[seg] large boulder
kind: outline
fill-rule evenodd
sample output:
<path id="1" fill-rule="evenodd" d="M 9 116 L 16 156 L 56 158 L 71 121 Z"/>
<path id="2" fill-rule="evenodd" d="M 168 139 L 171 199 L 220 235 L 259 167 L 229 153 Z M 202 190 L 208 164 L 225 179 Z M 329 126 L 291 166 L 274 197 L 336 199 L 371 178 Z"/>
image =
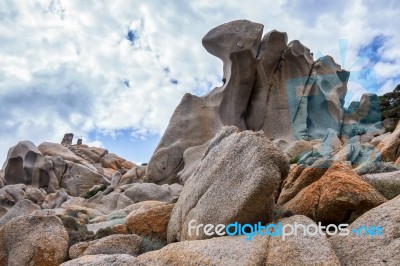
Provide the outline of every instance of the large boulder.
<path id="1" fill-rule="evenodd" d="M 25 199 L 17 202 L 0 220 L 0 228 L 8 222 L 13 219 L 13 218 L 31 214 L 32 213 L 37 210 L 38 210 L 42 209 L 38 205 L 29 200 Z"/>
<path id="2" fill-rule="evenodd" d="M 194 225 L 201 224 L 224 224 L 235 221 L 243 223 L 264 222 L 271 220 L 275 201 L 274 196 L 282 179 L 286 176 L 289 169 L 289 164 L 284 154 L 262 134 L 249 131 L 239 132 L 236 127 L 224 127 L 216 135 L 211 142 L 198 170 L 187 181 L 171 215 L 171 220 L 168 227 L 168 242 L 209 238 L 205 234 L 188 236 L 188 225 L 191 220 L 195 220 Z"/>
<path id="3" fill-rule="evenodd" d="M 110 181 L 106 178 L 97 172 L 84 165 L 76 163 L 70 162 L 66 171 L 62 179 L 61 187 L 66 189 L 69 195 L 74 196 L 80 196 L 88 191 L 95 185 L 102 184 L 109 185 Z"/>
<path id="4" fill-rule="evenodd" d="M 23 216 L 15 218 L 8 222 L 0 231 L 0 265 L 13 265 L 17 266 L 40 265 L 59 265 L 67 259 L 68 245 L 68 235 L 60 219 L 55 216 Z"/>
<path id="5" fill-rule="evenodd" d="M 400 258 L 400 243 L 399 239 L 400 235 L 400 196 L 397 197 L 365 213 L 349 225 L 350 235 L 341 236 L 337 234 L 329 239 L 342 265 L 398 265 Z M 371 229 L 372 235 L 367 236 L 365 233 L 365 228 Z M 376 230 L 378 226 L 382 228 L 381 234 Z"/>
<path id="6" fill-rule="evenodd" d="M 277 203 L 281 205 L 287 202 L 293 198 L 302 190 L 311 184 L 318 180 L 324 175 L 327 170 L 329 166 L 329 161 L 323 160 L 319 160 L 309 167 L 302 165 L 298 165 L 293 168 L 290 172 L 288 176 L 284 181 L 282 187 Z"/>
<path id="7" fill-rule="evenodd" d="M 371 174 L 362 175 L 363 179 L 371 185 L 384 196 L 388 199 L 391 199 L 395 197 L 400 194 L 400 170 L 395 172 Z"/>
<path id="8" fill-rule="evenodd" d="M 381 153 L 381 157 L 383 161 L 391 161 L 393 162 L 397 160 L 400 156 L 400 129 L 396 129 L 396 130 L 385 138 L 378 144 L 377 148 Z"/>
<path id="9" fill-rule="evenodd" d="M 137 211 L 130 214 L 126 217 L 126 221 L 125 223 L 128 230 L 132 233 L 142 236 L 146 236 L 151 238 L 160 240 L 166 243 L 167 230 L 170 219 L 171 214 L 174 204 L 168 204 L 164 205 L 158 206 L 141 211 Z"/>
<path id="10" fill-rule="evenodd" d="M 69 253 L 69 257 L 72 259 L 88 255 L 107 254 L 126 254 L 136 256 L 139 254 L 142 238 L 136 235 L 120 235 L 111 235 L 100 239 L 87 242 L 81 242 L 74 245 L 70 247 Z"/>
<path id="11" fill-rule="evenodd" d="M 228 236 L 220 237 L 204 240 L 179 242 L 170 244 L 159 250 L 146 253 L 138 257 L 139 261 L 146 265 L 156 266 L 160 265 L 258 265 L 340 265 L 339 261 L 326 237 L 318 234 L 314 235 L 305 235 L 302 233 L 289 236 L 284 240 L 279 235 L 274 237 L 258 235 L 247 241 L 247 236 Z M 316 225 L 313 221 L 306 217 L 302 216 L 293 216 L 293 217 L 281 219 L 282 225 L 298 223 L 305 225 Z"/>
<path id="12" fill-rule="evenodd" d="M 170 185 L 165 184 L 160 186 L 152 183 L 137 183 L 139 184 L 134 184 L 130 186 L 125 192 L 124 190 L 124 195 L 130 198 L 133 202 L 137 203 L 138 202 L 151 200 L 168 202 L 171 203 L 176 201 L 182 189 L 182 186 L 178 184 L 174 184 Z"/>
<path id="13" fill-rule="evenodd" d="M 83 160 L 83 159 L 75 154 L 69 149 L 61 144 L 48 142 L 44 142 L 38 146 L 39 151 L 44 155 L 56 157 L 56 156 L 60 156 L 63 159 L 69 161 L 75 162 L 77 163 Z"/>
<path id="14" fill-rule="evenodd" d="M 33 143 L 29 141 L 21 141 L 15 146 L 9 149 L 7 157 L 2 169 L 6 186 L 7 185 L 14 184 L 20 184 L 31 185 L 38 188 L 44 188 L 49 192 L 59 188 L 58 180 L 52 168 L 52 166 Z"/>
<path id="15" fill-rule="evenodd" d="M 136 166 L 135 164 L 124 159 L 115 154 L 111 153 L 109 153 L 105 155 L 100 159 L 100 162 L 103 168 L 111 168 L 115 170 L 123 170 L 127 171 L 131 169 Z"/>
<path id="16" fill-rule="evenodd" d="M 262 37 L 263 25 L 246 20 L 237 20 L 219 26 L 209 31 L 202 40 L 203 45 L 208 52 L 223 60 L 223 85 L 200 97 L 186 93 L 177 107 L 161 140 L 149 162 L 145 181 L 161 184 L 179 182 L 184 183 L 196 170 L 209 142 L 222 126 L 235 126 L 242 130 L 263 130 L 264 134 L 278 143 L 283 148 L 297 140 L 319 139 L 324 137 L 326 129 L 331 128 L 339 135 L 344 114 L 343 107 L 349 73 L 343 70 L 328 55 L 314 62 L 312 52 L 297 40 L 289 42 L 286 33 L 275 30 L 267 33 Z"/>
<path id="17" fill-rule="evenodd" d="M 348 223 L 353 221 L 365 212 L 387 201 L 382 195 L 353 171 L 349 164 L 342 162 L 335 162 L 326 172 L 321 178 L 301 190 L 294 198 L 283 204 L 283 208 L 291 211 L 296 214 L 303 214 L 318 222 L 325 224 L 332 224 Z"/>

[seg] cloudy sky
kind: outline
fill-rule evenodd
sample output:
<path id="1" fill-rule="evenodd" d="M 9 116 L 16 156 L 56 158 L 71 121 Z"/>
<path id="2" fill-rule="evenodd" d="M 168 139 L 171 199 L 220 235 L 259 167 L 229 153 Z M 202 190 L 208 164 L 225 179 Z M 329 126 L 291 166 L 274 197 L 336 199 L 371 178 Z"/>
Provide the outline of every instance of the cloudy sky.
<path id="1" fill-rule="evenodd" d="M 313 51 L 315 57 L 331 54 L 340 65 L 351 72 L 349 99 L 356 98 L 366 91 L 382 93 L 393 89 L 400 81 L 400 37 L 398 33 L 400 22 L 400 2 L 395 0 L 381 1 L 366 1 L 268 0 L 247 2 L 243 1 L 201 0 L 190 1 L 178 0 L 171 1 L 153 0 L 144 1 L 128 0 L 101 1 L 97 0 L 56 0 L 26 1 L 0 0 L 0 162 L 4 161 L 8 149 L 20 140 L 30 140 L 37 145 L 44 141 L 60 142 L 64 133 L 71 132 L 91 145 L 104 146 L 110 151 L 136 162 L 147 162 L 167 125 L 172 112 L 185 92 L 200 95 L 221 84 L 222 65 L 218 59 L 207 53 L 201 44 L 201 38 L 213 27 L 235 19 L 246 19 L 264 24 L 264 33 L 274 29 L 287 32 L 290 40 L 298 39 Z"/>

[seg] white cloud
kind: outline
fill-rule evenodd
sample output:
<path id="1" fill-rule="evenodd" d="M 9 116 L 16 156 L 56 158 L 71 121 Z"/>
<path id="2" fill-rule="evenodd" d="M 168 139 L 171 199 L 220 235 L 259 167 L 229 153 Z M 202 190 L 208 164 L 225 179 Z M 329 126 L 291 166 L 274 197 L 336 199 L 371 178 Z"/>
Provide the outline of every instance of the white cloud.
<path id="1" fill-rule="evenodd" d="M 213 27 L 231 20 L 245 18 L 265 25 L 265 31 L 276 29 L 287 32 L 290 40 L 299 39 L 315 53 L 332 54 L 341 65 L 338 39 L 348 39 L 348 51 L 344 66 L 350 68 L 356 59 L 359 48 L 379 35 L 391 36 L 381 54 L 387 60 L 394 60 L 397 64 L 378 62 L 375 68 L 378 78 L 384 80 L 395 74 L 400 58 L 400 53 L 395 44 L 400 43 L 397 33 L 399 3 L 395 1 L 389 1 L 378 5 L 372 1 L 330 1 L 321 5 L 314 1 L 254 1 L 250 4 L 239 1 L 179 1 L 167 2 L 159 0 L 149 1 L 126 0 L 106 1 L 55 0 L 51 1 L 23 1 L 2 0 L 0 5 L 0 116 L 2 123 L 0 130 L 0 160 L 4 159 L 7 149 L 19 140 L 29 139 L 38 144 L 43 141 L 59 141 L 65 132 L 73 132 L 93 143 L 97 140 L 89 138 L 89 132 L 94 130 L 112 134 L 117 130 L 131 128 L 133 137 L 149 133 L 161 133 L 165 128 L 174 109 L 185 92 L 203 93 L 220 83 L 222 65 L 218 59 L 208 54 L 201 45 L 201 38 Z M 132 33 L 133 42 L 127 39 L 129 29 Z"/>

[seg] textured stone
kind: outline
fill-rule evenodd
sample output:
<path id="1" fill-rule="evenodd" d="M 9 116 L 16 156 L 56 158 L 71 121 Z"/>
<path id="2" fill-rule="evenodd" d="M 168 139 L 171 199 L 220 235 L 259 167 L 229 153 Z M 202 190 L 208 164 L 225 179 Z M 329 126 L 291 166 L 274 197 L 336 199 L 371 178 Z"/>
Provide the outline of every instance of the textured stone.
<path id="1" fill-rule="evenodd" d="M 32 142 L 26 141 L 21 141 L 15 146 L 9 149 L 5 164 L 4 165 L 2 170 L 4 173 L 4 180 L 7 185 L 21 183 L 27 185 L 31 185 L 38 188 L 44 188 L 49 192 L 59 188 L 58 180 L 54 173 L 51 165 Z"/>
<path id="2" fill-rule="evenodd" d="M 4 208 L 9 209 L 13 207 L 17 202 L 25 199 L 26 197 L 26 189 L 27 189 L 26 185 L 22 184 L 16 184 L 14 185 L 8 185 L 1 188 L 0 189 L 0 200 L 1 206 L 6 207 Z"/>
<path id="3" fill-rule="evenodd" d="M 147 210 L 133 212 L 126 217 L 126 221 L 125 223 L 127 228 L 130 232 L 141 236 L 145 236 L 149 237 L 153 239 L 158 239 L 164 242 L 166 241 L 167 229 L 171 214 L 174 204 L 169 204 L 147 209 Z"/>
<path id="4" fill-rule="evenodd" d="M 287 202 L 296 196 L 301 190 L 320 179 L 324 175 L 327 170 L 329 161 L 328 163 L 326 160 L 321 160 L 314 163 L 311 167 L 306 167 L 306 169 L 304 165 L 299 165 L 291 170 L 288 176 L 283 183 L 282 189 L 278 199 L 277 203 L 281 205 Z"/>
<path id="5" fill-rule="evenodd" d="M 123 185 L 135 183 L 141 183 L 146 173 L 146 166 L 135 166 L 124 174 L 119 181 L 117 185 L 117 187 L 119 187 Z"/>
<path id="6" fill-rule="evenodd" d="M 400 156 L 400 129 L 396 129 L 396 130 L 385 138 L 378 144 L 377 148 L 381 153 L 381 157 L 383 161 L 390 161 L 395 162 Z"/>
<path id="7" fill-rule="evenodd" d="M 383 196 L 370 185 L 364 181 L 356 174 L 347 163 L 337 162 L 332 165 L 320 179 L 303 189 L 293 198 L 289 201 L 283 204 L 283 208 L 291 211 L 296 214 L 302 214 L 307 216 L 315 221 L 325 224 L 335 223 L 336 224 L 353 222 L 359 216 L 365 212 L 387 201 Z"/>
<path id="8" fill-rule="evenodd" d="M 61 266 L 96 266 L 100 265 L 121 266 L 145 266 L 145 265 L 139 262 L 135 257 L 125 254 L 118 254 L 116 255 L 91 255 L 80 257 L 76 259 L 66 262 L 60 265 Z"/>
<path id="9" fill-rule="evenodd" d="M 90 190 L 94 185 L 101 184 L 109 185 L 111 183 L 108 179 L 84 165 L 71 162 L 68 166 L 67 170 L 62 179 L 61 187 L 66 189 L 69 195 L 74 196 L 79 196 Z"/>
<path id="10" fill-rule="evenodd" d="M 124 208 L 134 203 L 130 198 L 125 195 L 121 193 L 115 192 L 105 195 L 101 192 L 99 192 L 93 197 L 88 200 L 87 201 L 86 206 L 97 209 L 104 213 L 110 213 L 116 210 L 119 210 Z"/>
<path id="11" fill-rule="evenodd" d="M 40 189 L 32 187 L 27 187 L 26 192 L 26 198 L 37 204 L 41 205 L 44 201 L 46 199 L 47 193 L 43 190 L 45 189 Z"/>
<path id="12" fill-rule="evenodd" d="M 254 265 L 340 265 L 339 261 L 325 236 L 317 235 L 313 236 L 300 234 L 296 236 L 291 236 L 283 240 L 279 237 L 271 237 L 258 235 L 250 240 L 246 240 L 247 236 L 216 237 L 211 239 L 194 241 L 187 241 L 170 244 L 159 250 L 143 254 L 138 257 L 139 261 L 146 265 L 152 266 L 165 265 Z M 294 216 L 281 220 L 282 224 L 292 224 L 295 222 L 306 225 L 315 223 L 305 216 Z"/>
<path id="13" fill-rule="evenodd" d="M 171 220 L 168 227 L 168 242 L 208 238 L 205 234 L 188 236 L 187 227 L 190 220 L 195 219 L 197 224 L 203 223 L 222 224 L 236 221 L 242 223 L 265 222 L 272 219 L 272 213 L 274 205 L 274 194 L 277 190 L 282 178 L 286 176 L 290 166 L 283 153 L 262 134 L 248 131 L 240 132 L 234 127 L 224 127 L 216 135 L 211 142 L 199 168 L 196 173 L 189 178 L 186 183 L 172 213 Z"/>
<path id="14" fill-rule="evenodd" d="M 139 254 L 141 242 L 142 240 L 140 236 L 134 235 L 122 235 L 113 235 L 105 237 L 100 239 L 87 242 L 81 242 L 74 245 L 70 248 L 69 253 L 69 257 L 72 259 L 88 255 L 109 254 L 126 254 L 136 256 Z"/>
<path id="15" fill-rule="evenodd" d="M 162 201 L 170 203 L 175 202 L 178 197 L 182 188 L 182 186 L 178 184 L 169 185 L 165 184 L 161 186 L 151 183 L 138 183 L 130 186 L 130 188 L 125 191 L 124 194 L 131 199 L 134 203 L 151 200 L 158 201 Z M 174 188 L 177 193 L 174 194 Z M 179 193 L 178 196 L 175 194 Z"/>
<path id="16" fill-rule="evenodd" d="M 73 133 L 66 133 L 63 138 L 61 144 L 62 145 L 67 147 L 72 144 L 74 134 L 73 136 Z"/>
<path id="17" fill-rule="evenodd" d="M 60 156 L 65 160 L 74 162 L 78 163 L 83 160 L 83 159 L 75 154 L 70 150 L 66 147 L 60 144 L 48 142 L 44 142 L 38 146 L 39 151 L 44 155 L 51 156 Z"/>
<path id="18" fill-rule="evenodd" d="M 135 164 L 124 159 L 112 153 L 109 153 L 105 155 L 100 159 L 101 166 L 105 168 L 111 168 L 117 170 L 118 170 L 122 169 L 127 170 L 131 169 L 136 166 Z"/>
<path id="19" fill-rule="evenodd" d="M 68 235 L 60 219 L 54 216 L 35 216 L 31 215 L 18 217 L 13 219 L 4 226 L 0 231 L 0 265 L 20 266 L 25 265 L 59 265 L 67 259 L 68 245 Z"/>
<path id="20" fill-rule="evenodd" d="M 44 201 L 42 205 L 42 208 L 47 209 L 51 209 L 58 208 L 68 199 L 68 195 L 64 189 L 60 189 L 62 190 L 59 190 L 54 193 L 48 194 Z"/>
<path id="21" fill-rule="evenodd" d="M 313 143 L 304 140 L 300 140 L 295 142 L 294 142 L 287 147 L 284 151 L 289 157 L 291 159 L 293 159 L 304 154 L 313 150 Z"/>
<path id="22" fill-rule="evenodd" d="M 363 179 L 371 185 L 384 196 L 388 199 L 391 199 L 395 197 L 400 194 L 400 170 L 395 172 L 371 174 L 362 175 Z"/>
<path id="23" fill-rule="evenodd" d="M 374 226 L 380 226 L 383 230 L 383 235 L 370 236 L 366 236 L 363 228 L 361 235 L 352 234 L 344 236 L 336 235 L 329 239 L 342 265 L 398 265 L 400 258 L 400 243 L 399 239 L 400 235 L 400 196 L 397 197 L 365 213 L 352 223 L 348 228 L 349 230 L 358 229 L 363 226 L 369 227 Z"/>
<path id="24" fill-rule="evenodd" d="M 17 202 L 0 220 L 0 227 L 4 226 L 6 223 L 13 219 L 13 218 L 31 214 L 33 212 L 42 209 L 38 205 L 29 200 L 25 199 Z"/>

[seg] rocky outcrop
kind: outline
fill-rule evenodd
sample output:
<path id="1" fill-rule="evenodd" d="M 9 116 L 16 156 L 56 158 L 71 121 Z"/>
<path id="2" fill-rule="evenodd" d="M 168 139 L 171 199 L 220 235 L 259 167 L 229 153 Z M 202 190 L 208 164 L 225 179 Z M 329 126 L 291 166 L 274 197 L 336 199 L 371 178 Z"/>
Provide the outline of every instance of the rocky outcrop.
<path id="1" fill-rule="evenodd" d="M 127 171 L 131 169 L 136 166 L 135 164 L 124 159 L 115 154 L 111 153 L 104 155 L 100 160 L 100 162 L 103 168 L 110 168 L 116 170 L 123 170 Z"/>
<path id="2" fill-rule="evenodd" d="M 262 134 L 249 131 L 240 132 L 234 127 L 223 127 L 212 140 L 197 172 L 188 179 L 174 208 L 168 228 L 168 242 L 208 238 L 205 234 L 188 236 L 188 224 L 192 219 L 196 220 L 194 226 L 198 224 L 224 224 L 236 221 L 242 223 L 265 222 L 272 219 L 272 215 L 274 204 L 274 194 L 278 189 L 279 184 L 288 171 L 289 165 L 284 154 Z"/>
<path id="3" fill-rule="evenodd" d="M 0 231 L 0 265 L 19 265 L 23 266 L 34 265 L 59 265 L 67 259 L 68 245 L 68 235 L 60 219 L 54 216 L 23 216 L 15 218 L 8 222 Z"/>
<path id="4" fill-rule="evenodd" d="M 149 163 L 145 181 L 161 184 L 179 182 L 184 183 L 195 171 L 205 149 L 203 145 L 209 141 L 221 127 L 231 125 L 243 130 L 262 130 L 266 136 L 279 142 L 282 149 L 297 139 L 322 139 L 327 128 L 331 128 L 340 135 L 344 112 L 343 107 L 349 73 L 343 70 L 328 56 L 321 58 L 314 62 L 313 57 L 309 49 L 296 40 L 288 43 L 287 34 L 275 30 L 268 33 L 262 38 L 263 25 L 245 20 L 238 20 L 221 25 L 208 32 L 204 37 L 202 43 L 206 50 L 223 61 L 223 86 L 216 88 L 203 97 L 186 94 L 176 109 L 164 134 Z"/>
<path id="5" fill-rule="evenodd" d="M 383 196 L 370 185 L 364 181 L 358 175 L 354 173 L 352 169 L 348 164 L 341 162 L 337 162 L 333 164 L 320 179 L 300 191 L 294 198 L 283 204 L 283 208 L 291 211 L 297 214 L 303 214 L 318 222 L 325 224 L 331 224 L 350 223 L 365 212 L 387 201 Z"/>
<path id="6" fill-rule="evenodd" d="M 253 265 L 340 265 L 339 261 L 332 249 L 326 237 L 318 234 L 313 236 L 309 235 L 298 234 L 297 236 L 291 236 L 283 240 L 278 236 L 273 237 L 256 235 L 251 241 L 246 240 L 247 236 L 235 236 L 219 237 L 205 240 L 191 241 L 187 241 L 170 244 L 159 250 L 147 253 L 139 256 L 138 260 L 144 264 L 153 266 L 164 265 Z M 311 220 L 303 216 L 295 216 L 281 220 L 282 224 L 292 224 L 295 222 L 306 225 L 315 224 Z"/>
<path id="7" fill-rule="evenodd" d="M 365 213 L 352 223 L 348 229 L 353 233 L 344 236 L 336 235 L 329 239 L 342 265 L 397 265 L 400 260 L 400 243 L 399 239 L 400 235 L 400 196 L 397 197 Z M 365 228 L 370 228 L 375 229 L 370 232 L 377 234 L 374 236 L 367 236 L 365 232 Z M 383 229 L 380 236 L 376 230 L 379 225 Z M 357 231 L 353 231 L 361 229 L 360 236 Z"/>
<path id="8" fill-rule="evenodd" d="M 9 150 L 6 161 L 3 166 L 2 170 L 4 177 L 5 185 L 16 184 L 20 184 L 31 185 L 38 188 L 45 188 L 49 193 L 59 188 L 58 180 L 53 170 L 51 165 L 33 143 L 28 141 L 22 141 Z"/>

